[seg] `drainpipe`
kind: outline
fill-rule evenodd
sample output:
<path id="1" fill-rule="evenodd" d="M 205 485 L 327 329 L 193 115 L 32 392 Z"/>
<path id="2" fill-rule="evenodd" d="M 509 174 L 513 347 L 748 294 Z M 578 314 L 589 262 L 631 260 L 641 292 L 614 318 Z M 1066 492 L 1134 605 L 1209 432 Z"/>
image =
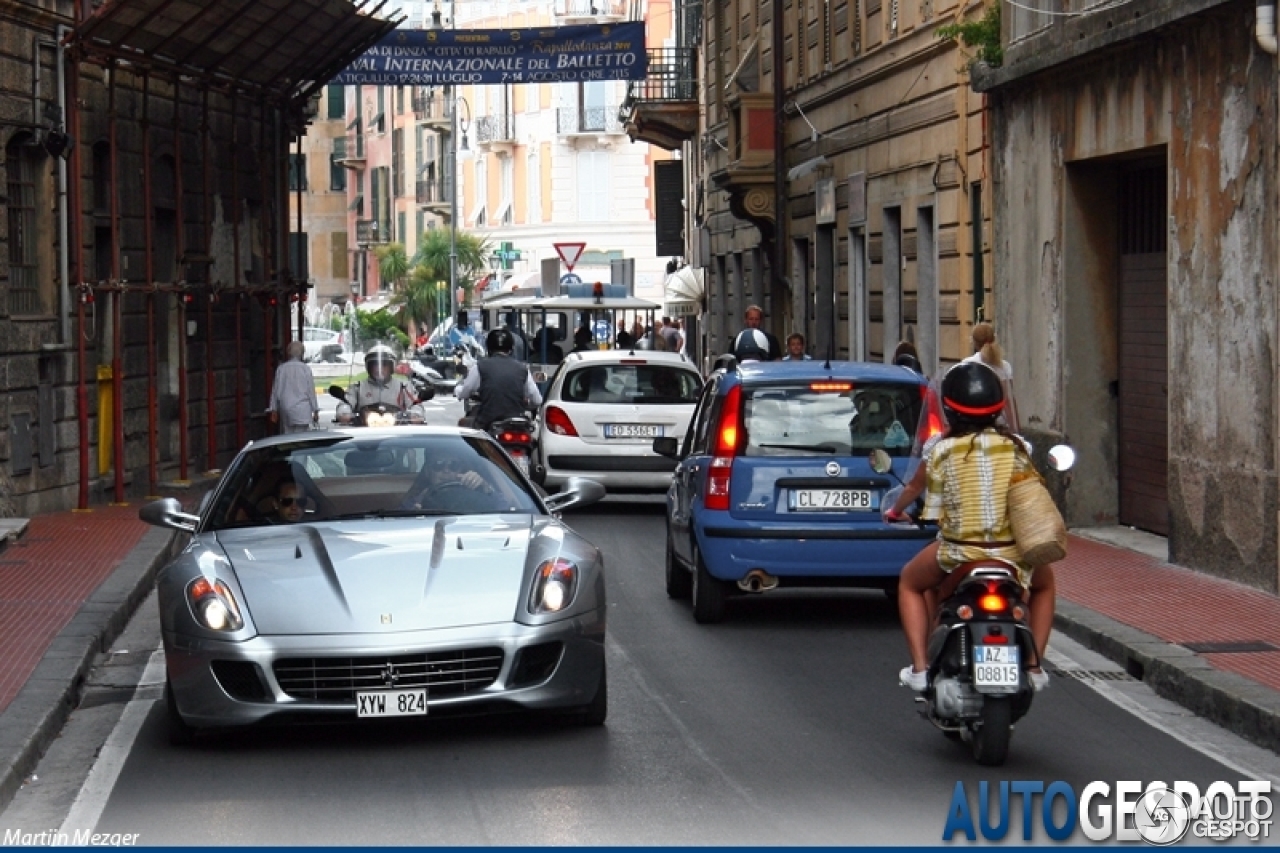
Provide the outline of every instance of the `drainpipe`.
<path id="1" fill-rule="evenodd" d="M 148 419 L 147 433 L 148 473 L 148 496 L 155 496 L 158 489 L 158 471 L 157 346 L 155 330 L 155 318 L 157 294 L 154 266 L 154 208 L 152 196 L 151 147 L 149 106 L 150 100 L 150 74 L 145 72 L 143 77 L 142 132 L 143 172 L 143 218 L 145 259 L 144 266 L 145 281 L 149 290 L 146 295 L 147 339 Z"/>
<path id="2" fill-rule="evenodd" d="M 188 457 L 189 453 L 188 433 L 187 320 L 187 296 L 184 260 L 186 249 L 185 231 L 186 227 L 184 186 L 183 182 L 182 109 L 180 78 L 175 76 L 173 80 L 173 104 L 174 190 L 176 214 L 175 245 L 175 273 L 179 276 L 177 291 L 178 336 L 177 347 L 178 373 L 179 460 L 179 482 L 189 483 Z"/>
<path id="3" fill-rule="evenodd" d="M 125 455 L 123 381 L 123 302 L 125 295 L 121 273 L 120 196 L 118 140 L 117 84 L 118 68 L 113 62 L 109 67 L 109 108 L 108 125 L 109 141 L 110 233 L 111 261 L 110 265 L 112 318 L 112 407 L 113 429 L 112 433 L 114 472 L 114 504 L 124 504 L 124 485 Z"/>
<path id="4" fill-rule="evenodd" d="M 1272 55 L 1277 55 L 1276 0 L 1258 0 L 1256 10 L 1255 37 L 1260 48 L 1265 52 Z"/>
<path id="5" fill-rule="evenodd" d="M 77 508 L 82 511 L 89 509 L 89 425 L 86 368 L 86 301 L 91 297 L 92 291 L 83 286 L 84 253 L 82 240 L 80 114 L 78 105 L 79 79 L 79 52 L 74 49 L 67 55 L 74 71 L 65 82 L 68 93 L 66 101 L 70 108 L 67 118 L 70 143 L 69 171 L 74 180 L 67 181 L 68 198 L 67 202 L 69 234 L 67 243 L 69 260 L 75 262 L 70 271 L 76 287 L 75 297 L 77 316 L 76 336 L 77 342 L 77 369 L 76 400 L 78 420 L 79 468 L 79 482 Z"/>
<path id="6" fill-rule="evenodd" d="M 72 295 L 69 276 L 70 256 L 69 235 L 69 213 L 67 193 L 68 182 L 67 157 L 58 157 L 56 170 L 57 180 L 59 245 L 58 270 L 60 287 L 59 294 L 60 342 L 67 345 L 71 340 L 71 301 Z M 55 45 L 56 53 L 57 92 L 58 104 L 64 129 L 68 125 L 65 66 L 66 58 L 64 39 L 70 29 L 64 25 L 58 25 Z M 72 138 L 70 144 L 74 147 L 78 141 Z"/>
<path id="7" fill-rule="evenodd" d="M 236 448 L 242 447 L 245 443 L 244 400 L 242 357 L 242 317 L 243 287 L 241 261 L 240 221 L 242 209 L 239 191 L 239 152 L 237 111 L 238 105 L 238 91 L 232 90 L 230 107 L 232 131 L 231 142 L 233 168 L 231 178 L 232 204 L 233 284 L 230 290 L 234 304 L 235 343 L 234 349 L 235 391 L 235 414 Z"/>
<path id="8" fill-rule="evenodd" d="M 213 278 L 213 216 L 212 163 L 211 142 L 212 132 L 209 99 L 209 88 L 205 85 L 202 89 L 202 115 L 201 119 L 202 201 L 203 213 L 205 285 L 207 289 L 205 307 L 205 361 L 207 462 L 206 475 L 217 473 L 217 439 L 216 386 L 214 366 L 214 337 L 213 304 L 216 298 L 216 290 Z M 233 159 L 232 170 L 236 166 Z"/>

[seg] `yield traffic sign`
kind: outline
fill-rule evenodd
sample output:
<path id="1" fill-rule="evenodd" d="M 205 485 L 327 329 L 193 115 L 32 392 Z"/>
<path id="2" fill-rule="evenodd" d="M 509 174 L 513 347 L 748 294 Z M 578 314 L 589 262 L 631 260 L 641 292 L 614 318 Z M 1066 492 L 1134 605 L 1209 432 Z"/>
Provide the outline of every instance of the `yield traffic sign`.
<path id="1" fill-rule="evenodd" d="M 585 242 L 562 242 L 553 244 L 556 251 L 562 261 L 570 272 L 571 272 L 581 256 L 586 246 Z"/>

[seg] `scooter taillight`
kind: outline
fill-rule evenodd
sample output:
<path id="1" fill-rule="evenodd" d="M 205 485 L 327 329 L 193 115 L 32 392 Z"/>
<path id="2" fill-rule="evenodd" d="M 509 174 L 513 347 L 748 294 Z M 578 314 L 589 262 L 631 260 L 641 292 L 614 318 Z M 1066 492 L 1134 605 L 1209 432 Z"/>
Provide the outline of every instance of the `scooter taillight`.
<path id="1" fill-rule="evenodd" d="M 530 435 L 527 433 L 503 432 L 500 436 L 500 441 L 505 444 L 511 444 L 515 443 L 524 444 L 529 443 L 531 439 Z"/>
<path id="2" fill-rule="evenodd" d="M 989 613 L 995 613 L 1004 611 L 1007 607 L 1007 600 L 1002 596 L 997 594 L 989 593 L 982 596 L 978 599 L 978 607 L 983 611 Z"/>

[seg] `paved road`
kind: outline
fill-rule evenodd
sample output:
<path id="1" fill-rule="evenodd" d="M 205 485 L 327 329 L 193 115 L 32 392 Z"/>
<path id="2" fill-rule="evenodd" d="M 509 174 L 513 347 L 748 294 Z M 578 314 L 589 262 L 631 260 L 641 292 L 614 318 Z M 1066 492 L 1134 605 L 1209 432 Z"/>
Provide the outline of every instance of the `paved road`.
<path id="1" fill-rule="evenodd" d="M 910 694 L 893 683 L 905 653 L 893 609 L 879 593 L 789 594 L 738 601 L 725 625 L 697 626 L 686 604 L 669 601 L 662 590 L 663 521 L 659 505 L 606 503 L 570 516 L 571 523 L 606 551 L 611 602 L 608 649 L 611 708 L 607 726 L 594 730 L 502 718 L 376 727 L 331 727 L 255 733 L 192 750 L 175 750 L 167 742 L 155 663 L 136 694 L 132 691 L 159 642 L 154 601 L 144 605 L 36 776 L 0 818 L 4 829 L 96 828 L 98 832 L 137 833 L 146 845 L 331 845 L 938 844 L 957 780 L 976 792 L 980 780 L 1066 780 L 1078 791 L 1093 780 L 1190 780 L 1203 790 L 1211 781 L 1280 777 L 1280 760 L 1164 703 L 1109 663 L 1064 640 L 1055 642 L 1054 663 L 1082 677 L 1058 677 L 1016 730 L 1009 762 L 1003 769 L 978 768 L 961 745 L 948 741 L 915 715 Z M 1021 813 L 1013 815 L 1013 831 L 1020 841 Z"/>

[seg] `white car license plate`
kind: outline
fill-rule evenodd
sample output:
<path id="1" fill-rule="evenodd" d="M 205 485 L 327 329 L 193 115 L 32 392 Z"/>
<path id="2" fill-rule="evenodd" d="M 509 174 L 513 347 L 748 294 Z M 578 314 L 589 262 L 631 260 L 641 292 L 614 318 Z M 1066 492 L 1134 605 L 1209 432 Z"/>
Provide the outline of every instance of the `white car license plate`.
<path id="1" fill-rule="evenodd" d="M 427 689 L 402 689 L 400 690 L 365 691 L 356 692 L 358 717 L 395 717 L 427 714 Z"/>
<path id="2" fill-rule="evenodd" d="M 875 508 L 875 494 L 872 490 L 850 489 L 796 489 L 790 491 L 789 506 L 792 511 L 842 511 L 871 510 Z"/>
<path id="3" fill-rule="evenodd" d="M 605 424 L 604 429 L 604 437 L 609 438 L 635 438 L 648 439 L 663 437 L 663 427 L 658 425 L 630 424 Z"/>
<path id="4" fill-rule="evenodd" d="M 974 648 L 974 686 L 978 688 L 988 687 L 995 688 L 1017 688 L 1019 680 L 1019 649 L 1015 646 L 977 644 Z"/>

